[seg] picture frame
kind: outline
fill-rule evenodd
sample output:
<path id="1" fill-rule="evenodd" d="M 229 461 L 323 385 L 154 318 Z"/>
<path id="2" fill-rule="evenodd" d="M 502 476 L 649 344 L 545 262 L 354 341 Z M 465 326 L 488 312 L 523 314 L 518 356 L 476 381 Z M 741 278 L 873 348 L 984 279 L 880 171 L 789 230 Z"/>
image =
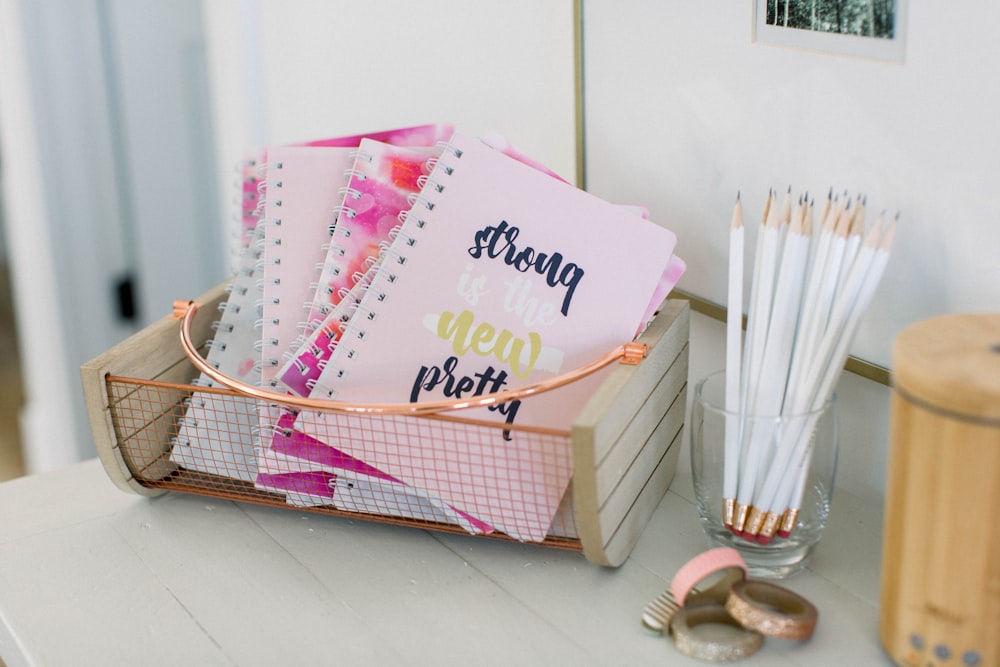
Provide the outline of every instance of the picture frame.
<path id="1" fill-rule="evenodd" d="M 753 42 L 762 44 L 897 63 L 903 63 L 905 59 L 905 43 L 907 0 L 754 0 Z"/>

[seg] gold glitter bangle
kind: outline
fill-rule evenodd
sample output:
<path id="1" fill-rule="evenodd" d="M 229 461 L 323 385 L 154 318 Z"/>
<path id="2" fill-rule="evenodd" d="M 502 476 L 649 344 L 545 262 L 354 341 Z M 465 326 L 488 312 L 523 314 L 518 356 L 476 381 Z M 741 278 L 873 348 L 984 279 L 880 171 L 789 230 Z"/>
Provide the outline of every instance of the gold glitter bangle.
<path id="1" fill-rule="evenodd" d="M 742 627 L 732 618 L 723 605 L 706 602 L 681 609 L 675 613 L 671 621 L 670 628 L 678 651 L 685 655 L 703 660 L 717 662 L 733 661 L 750 656 L 762 646 L 764 638 L 761 634 Z"/>
<path id="2" fill-rule="evenodd" d="M 787 589 L 772 583 L 758 580 L 743 580 L 733 584 L 725 606 L 730 615 L 741 625 L 764 635 L 778 638 L 803 640 L 811 637 L 818 619 L 818 613 L 814 605 L 801 596 Z"/>

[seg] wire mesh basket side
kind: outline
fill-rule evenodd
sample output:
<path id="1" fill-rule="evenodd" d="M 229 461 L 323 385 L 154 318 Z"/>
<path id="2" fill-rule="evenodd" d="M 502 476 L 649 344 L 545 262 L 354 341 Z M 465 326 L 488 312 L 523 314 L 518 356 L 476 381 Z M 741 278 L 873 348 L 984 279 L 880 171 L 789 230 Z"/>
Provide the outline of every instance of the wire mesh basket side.
<path id="1" fill-rule="evenodd" d="M 288 418 L 269 434 L 271 445 L 265 450 L 254 444 L 256 424 L 240 419 L 241 415 L 255 415 L 263 402 L 226 389 L 210 389 L 189 385 L 113 376 L 108 378 L 109 406 L 119 448 L 135 480 L 142 486 L 333 515 L 463 534 L 476 534 L 501 539 L 514 538 L 441 501 L 435 494 L 403 484 L 375 467 L 326 444 L 352 439 L 352 452 L 362 451 L 375 439 L 403 447 L 415 432 L 444 444 L 449 456 L 458 456 L 499 435 L 499 426 L 452 417 L 359 415 L 322 425 L 321 439 L 304 435 Z M 580 550 L 570 492 L 566 493 L 549 533 L 541 543 L 553 547 Z M 517 435 L 529 440 L 535 451 L 572 447 L 568 433 L 533 433 L 529 431 Z M 510 481 L 476 467 L 475 456 L 469 454 L 457 464 L 467 466 L 470 476 L 500 492 Z M 451 495 L 448 478 L 433 479 L 434 465 L 426 465 L 423 480 L 428 486 Z M 200 402 L 207 423 L 191 424 L 191 405 Z M 199 429 L 199 448 L 186 450 L 190 429 Z M 514 503 L 524 489 L 516 489 L 509 502 Z"/>

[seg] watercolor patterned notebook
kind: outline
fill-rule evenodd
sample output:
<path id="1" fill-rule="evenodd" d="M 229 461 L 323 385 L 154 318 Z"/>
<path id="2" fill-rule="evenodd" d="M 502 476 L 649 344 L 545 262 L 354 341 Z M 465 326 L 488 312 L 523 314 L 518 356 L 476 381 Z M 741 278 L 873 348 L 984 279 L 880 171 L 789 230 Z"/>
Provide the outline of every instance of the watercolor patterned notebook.
<path id="1" fill-rule="evenodd" d="M 401 147 L 370 139 L 363 139 L 355 155 L 326 256 L 313 300 L 306 318 L 305 340 L 277 372 L 276 376 L 284 387 L 296 395 L 308 396 L 340 333 L 336 325 L 340 317 L 330 318 L 331 313 L 375 265 L 383 247 L 390 243 L 391 235 L 400 225 L 400 214 L 409 209 L 409 198 L 420 190 L 420 181 L 428 176 L 427 159 L 440 153 L 440 148 Z"/>
<path id="2" fill-rule="evenodd" d="M 308 242 L 319 245 L 316 249 L 297 249 L 298 234 L 282 238 L 273 227 L 269 230 L 265 216 L 267 201 L 268 156 L 283 151 L 285 147 L 260 147 L 247 152 L 239 166 L 239 201 L 236 212 L 240 252 L 228 298 L 215 325 L 215 337 L 209 342 L 208 361 L 227 375 L 252 384 L 260 384 L 271 378 L 276 368 L 271 355 L 287 334 L 274 332 L 279 323 L 293 327 L 304 319 L 306 302 L 312 301 L 307 278 L 298 295 L 285 299 L 286 306 L 298 300 L 297 307 L 286 316 L 274 314 L 277 301 L 275 279 L 278 264 L 271 263 L 270 276 L 265 276 L 269 241 L 272 261 L 276 256 L 275 239 L 296 247 L 293 251 L 304 256 L 314 251 L 322 259 L 322 245 L 329 237 L 329 223 L 324 228 L 325 238 L 315 234 Z M 235 401 L 215 394 L 197 393 L 190 398 L 176 438 L 171 460 L 185 468 L 250 481 L 255 479 L 255 446 L 260 446 L 261 418 L 248 401 Z M 452 133 L 452 124 L 437 123 L 341 137 L 324 138 L 296 144 L 297 148 L 335 149 L 346 152 L 357 148 L 363 138 L 369 137 L 395 144 L 425 146 L 447 139 Z M 294 285 L 300 279 L 282 267 L 286 286 Z M 215 384 L 205 376 L 199 376 L 192 384 L 210 387 Z M 262 291 L 269 280 L 270 303 Z M 318 275 L 317 260 L 312 263 L 313 279 Z M 262 336 L 265 322 L 269 322 L 267 340 Z M 315 192 L 322 198 L 325 187 Z M 350 159 L 341 171 L 351 166 Z M 336 183 L 330 183 L 336 195 Z M 295 260 L 284 264 L 295 266 Z"/>
<path id="3" fill-rule="evenodd" d="M 448 140 L 454 130 L 453 125 L 449 123 L 436 123 L 377 131 L 363 134 L 317 139 L 289 144 L 295 146 L 338 147 L 357 147 L 364 137 L 398 145 L 423 146 L 432 146 L 439 142 Z M 242 248 L 247 246 L 254 231 L 263 201 L 259 183 L 266 178 L 265 166 L 268 159 L 269 146 L 262 146 L 248 149 L 239 166 L 241 172 L 239 217 L 241 221 L 240 237 L 242 241 Z"/>
<path id="4" fill-rule="evenodd" d="M 354 136 L 316 141 L 301 145 L 274 146 L 268 149 L 263 194 L 264 247 L 262 284 L 260 338 L 261 386 L 277 387 L 276 377 L 290 351 L 299 348 L 306 328 L 304 323 L 309 305 L 313 300 L 318 277 L 339 222 L 338 212 L 350 181 L 352 169 L 361 144 L 367 137 Z M 405 144 L 437 139 L 448 125 L 428 125 L 376 133 L 387 142 Z M 269 406 L 261 409 L 259 433 L 266 434 L 277 417 L 278 409 Z M 265 435 L 261 444 L 267 445 Z"/>
<path id="5" fill-rule="evenodd" d="M 672 259 L 675 242 L 672 232 L 620 206 L 606 202 L 491 148 L 480 140 L 456 133 L 436 164 L 311 394 L 355 402 L 401 402 L 442 399 L 521 386 L 572 370 L 631 340 L 640 327 Z M 521 540 L 543 540 L 570 478 L 570 451 L 536 452 L 514 431 L 497 430 L 495 442 L 475 443 L 474 461 L 489 475 L 470 474 L 468 451 L 455 451 L 422 437 L 357 444 L 348 436 L 354 417 L 309 413 L 296 420 L 296 427 L 320 440 L 330 427 L 346 435 L 336 442 L 340 450 L 409 485 L 422 488 L 451 506 Z M 599 378 L 593 377 L 527 401 L 474 410 L 484 420 L 566 429 Z M 559 472 L 539 478 L 538 470 L 545 465 Z"/>

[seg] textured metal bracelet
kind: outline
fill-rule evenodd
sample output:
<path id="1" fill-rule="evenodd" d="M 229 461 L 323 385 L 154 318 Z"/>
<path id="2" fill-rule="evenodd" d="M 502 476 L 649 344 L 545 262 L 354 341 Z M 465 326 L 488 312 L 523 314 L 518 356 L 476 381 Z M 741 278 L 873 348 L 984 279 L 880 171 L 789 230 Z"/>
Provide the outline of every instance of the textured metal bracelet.
<path id="1" fill-rule="evenodd" d="M 759 633 L 741 626 L 727 611 L 722 604 L 704 602 L 678 610 L 672 618 L 670 627 L 677 650 L 685 655 L 706 661 L 721 662 L 733 661 L 752 655 L 763 645 L 764 637 Z"/>
<path id="2" fill-rule="evenodd" d="M 732 585 L 725 607 L 733 618 L 744 627 L 757 631 L 764 635 L 778 638 L 802 640 L 811 638 L 818 619 L 818 613 L 814 605 L 803 597 L 781 586 L 768 582 L 756 580 L 744 580 Z"/>

